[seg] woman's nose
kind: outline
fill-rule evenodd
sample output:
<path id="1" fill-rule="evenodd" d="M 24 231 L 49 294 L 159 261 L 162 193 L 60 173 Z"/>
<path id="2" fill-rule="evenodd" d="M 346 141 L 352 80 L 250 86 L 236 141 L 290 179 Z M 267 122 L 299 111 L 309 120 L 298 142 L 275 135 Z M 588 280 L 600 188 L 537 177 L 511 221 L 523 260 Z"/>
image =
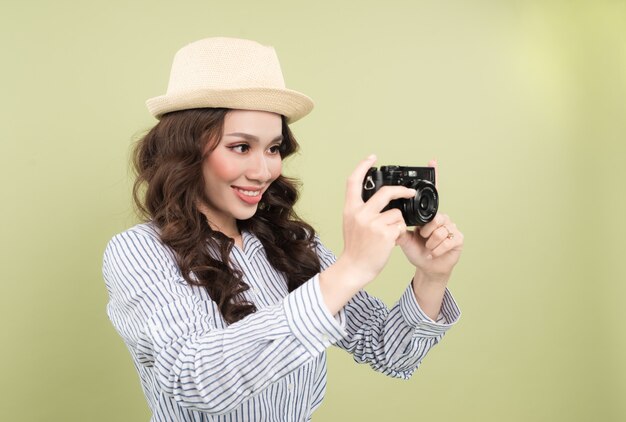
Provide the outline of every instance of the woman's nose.
<path id="1" fill-rule="evenodd" d="M 247 177 L 252 180 L 256 180 L 264 183 L 271 180 L 272 175 L 270 169 L 270 163 L 268 162 L 269 158 L 264 155 L 266 154 L 258 154 L 252 159 L 247 173 Z"/>

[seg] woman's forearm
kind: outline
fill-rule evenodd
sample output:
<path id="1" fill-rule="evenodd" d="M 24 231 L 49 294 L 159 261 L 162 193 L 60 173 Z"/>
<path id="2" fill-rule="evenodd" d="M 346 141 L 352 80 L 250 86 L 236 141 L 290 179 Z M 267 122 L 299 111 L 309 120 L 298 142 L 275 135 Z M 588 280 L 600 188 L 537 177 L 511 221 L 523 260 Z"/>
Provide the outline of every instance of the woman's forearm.
<path id="1" fill-rule="evenodd" d="M 366 274 L 360 271 L 358 267 L 352 264 L 344 257 L 340 257 L 336 262 L 320 273 L 319 280 L 320 289 L 325 303 L 330 312 L 335 315 L 344 307 L 355 294 L 374 278 L 373 275 Z"/>
<path id="2" fill-rule="evenodd" d="M 449 276 L 443 277 L 436 280 L 427 278 L 421 271 L 416 271 L 412 283 L 413 292 L 420 307 L 432 320 L 436 321 L 441 308 Z"/>

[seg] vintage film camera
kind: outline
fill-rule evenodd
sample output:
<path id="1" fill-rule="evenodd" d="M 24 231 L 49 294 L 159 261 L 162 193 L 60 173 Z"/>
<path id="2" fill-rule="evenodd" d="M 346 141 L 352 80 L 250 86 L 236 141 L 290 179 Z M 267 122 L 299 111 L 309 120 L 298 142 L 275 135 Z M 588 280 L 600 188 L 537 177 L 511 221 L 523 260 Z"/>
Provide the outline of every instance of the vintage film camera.
<path id="1" fill-rule="evenodd" d="M 390 186 L 400 185 L 417 190 L 415 198 L 392 200 L 382 211 L 395 208 L 400 210 L 407 226 L 422 226 L 434 218 L 438 209 L 438 193 L 435 187 L 435 169 L 431 167 L 409 167 L 389 165 L 381 166 L 379 170 L 375 167 L 369 169 L 363 181 L 362 197 L 365 202 L 370 198 L 383 186 L 392 185 Z"/>

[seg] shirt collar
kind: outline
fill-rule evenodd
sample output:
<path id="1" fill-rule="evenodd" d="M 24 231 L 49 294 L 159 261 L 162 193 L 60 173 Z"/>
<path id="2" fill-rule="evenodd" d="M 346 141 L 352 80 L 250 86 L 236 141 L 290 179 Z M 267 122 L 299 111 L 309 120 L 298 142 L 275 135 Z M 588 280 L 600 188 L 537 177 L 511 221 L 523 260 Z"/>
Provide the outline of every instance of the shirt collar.
<path id="1" fill-rule="evenodd" d="M 242 230 L 242 236 L 243 252 L 248 258 L 252 258 L 257 252 L 263 248 L 261 241 L 251 232 L 246 230 Z"/>

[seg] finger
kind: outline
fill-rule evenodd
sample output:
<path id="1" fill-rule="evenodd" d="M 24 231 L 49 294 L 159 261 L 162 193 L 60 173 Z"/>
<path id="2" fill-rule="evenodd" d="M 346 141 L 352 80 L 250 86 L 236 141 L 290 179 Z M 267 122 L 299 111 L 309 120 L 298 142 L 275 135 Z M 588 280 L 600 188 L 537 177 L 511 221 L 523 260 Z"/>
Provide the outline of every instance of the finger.
<path id="1" fill-rule="evenodd" d="M 402 212 L 398 209 L 394 208 L 381 213 L 380 213 L 376 220 L 383 224 L 388 225 L 398 225 L 400 224 L 405 226 L 404 217 L 403 219 Z"/>
<path id="2" fill-rule="evenodd" d="M 431 221 L 420 228 L 419 232 L 422 237 L 427 238 L 431 236 L 432 232 L 442 225 L 449 222 L 449 217 L 444 214 L 437 213 L 435 217 Z"/>
<path id="3" fill-rule="evenodd" d="M 400 245 L 402 246 L 404 244 L 414 236 L 414 232 L 410 230 L 406 226 L 402 229 L 400 234 L 396 240 L 396 245 Z M 400 229 L 400 225 L 398 225 L 399 230 Z"/>
<path id="4" fill-rule="evenodd" d="M 452 229 L 447 227 L 448 226 L 444 225 L 436 229 L 431 235 L 425 243 L 425 247 L 428 249 L 433 250 L 451 236 L 453 237 L 454 233 Z"/>
<path id="5" fill-rule="evenodd" d="M 396 209 L 393 209 L 380 214 L 374 219 L 370 221 L 369 226 L 382 237 L 382 239 L 397 241 L 399 237 L 407 231 L 407 227 L 402 216 L 400 211 Z M 398 211 L 398 213 L 392 212 L 393 211 Z"/>
<path id="6" fill-rule="evenodd" d="M 435 258 L 441 256 L 450 251 L 454 249 L 457 249 L 462 246 L 463 242 L 463 234 L 460 232 L 456 232 L 451 240 L 447 238 L 430 252 L 431 256 Z"/>
<path id="7" fill-rule="evenodd" d="M 346 195 L 346 207 L 352 209 L 363 203 L 362 196 L 361 197 L 362 191 L 363 181 L 368 170 L 375 162 L 377 157 L 373 154 L 360 162 L 347 180 Z"/>
<path id="8" fill-rule="evenodd" d="M 428 167 L 433 167 L 435 170 L 435 186 L 437 189 L 438 179 L 439 181 L 438 172 L 438 164 L 436 159 L 431 159 L 428 164 Z"/>
<path id="9" fill-rule="evenodd" d="M 406 198 L 406 199 L 415 197 L 416 193 L 416 189 L 412 189 L 402 186 L 382 186 L 366 203 L 366 208 L 376 213 L 380 213 L 380 211 L 388 205 L 390 201 L 395 199 Z"/>
<path id="10" fill-rule="evenodd" d="M 402 239 L 406 236 L 411 234 L 404 222 L 397 224 L 396 227 L 398 229 L 398 233 L 396 237 L 396 245 Z"/>

